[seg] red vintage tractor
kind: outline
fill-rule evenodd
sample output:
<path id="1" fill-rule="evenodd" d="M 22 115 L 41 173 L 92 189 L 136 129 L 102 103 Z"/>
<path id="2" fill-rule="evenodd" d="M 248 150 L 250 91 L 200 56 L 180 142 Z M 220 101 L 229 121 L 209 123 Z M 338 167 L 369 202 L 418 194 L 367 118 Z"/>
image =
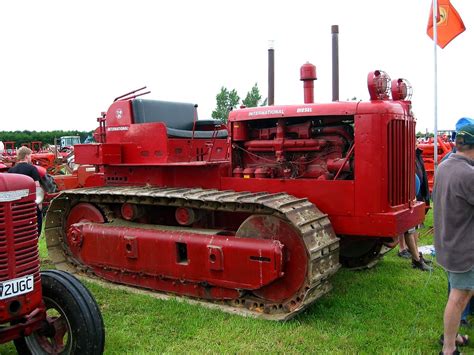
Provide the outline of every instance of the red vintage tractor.
<path id="1" fill-rule="evenodd" d="M 27 176 L 14 174 L 0 174 L 0 345 L 13 340 L 19 354 L 102 354 L 104 347 L 104 328 L 100 311 L 94 299 L 87 289 L 73 276 L 63 271 L 51 270 L 40 272 L 40 264 L 38 250 L 38 238 L 35 201 L 41 194 L 37 194 L 37 189 L 33 180 Z"/>
<path id="2" fill-rule="evenodd" d="M 191 297 L 216 303 L 223 307 L 275 320 L 289 319 L 330 290 L 330 277 L 343 265 L 353 268 L 371 267 L 400 235 L 424 220 L 424 204 L 415 201 L 415 123 L 409 98 L 411 88 L 405 79 L 391 80 L 385 72 L 375 71 L 368 75 L 369 102 L 314 103 L 312 97 L 315 67 L 306 63 L 301 72 L 305 87 L 305 104 L 238 109 L 230 112 L 227 129 L 219 121 L 197 120 L 196 105 L 141 99 L 134 92 L 116 99 L 100 120 L 100 143 L 75 145 L 76 163 L 96 166 L 95 187 L 77 189 L 63 192 L 52 202 L 46 218 L 46 237 L 50 256 L 58 268 L 85 272 L 112 282 Z"/>
<path id="3" fill-rule="evenodd" d="M 422 154 L 428 179 L 430 193 L 431 192 L 434 184 L 434 173 L 435 169 L 434 158 L 434 138 L 431 137 L 425 140 L 419 140 L 418 147 L 423 150 Z M 454 141 L 451 137 L 452 135 L 452 131 L 444 131 L 439 134 L 437 138 L 437 159 L 439 164 L 446 155 L 452 151 L 455 145 Z"/>

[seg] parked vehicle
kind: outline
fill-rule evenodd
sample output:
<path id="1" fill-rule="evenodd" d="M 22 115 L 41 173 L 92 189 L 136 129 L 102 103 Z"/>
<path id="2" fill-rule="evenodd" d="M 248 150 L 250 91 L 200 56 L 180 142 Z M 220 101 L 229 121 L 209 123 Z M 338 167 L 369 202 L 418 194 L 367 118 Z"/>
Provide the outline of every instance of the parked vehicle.
<path id="1" fill-rule="evenodd" d="M 52 202 L 46 218 L 46 237 L 49 251 L 57 267 L 73 267 L 112 282 L 206 300 L 235 311 L 255 314 L 267 319 L 289 319 L 330 290 L 330 280 L 342 264 L 351 268 L 372 267 L 388 249 L 395 245 L 398 236 L 421 223 L 425 215 L 424 204 L 415 200 L 415 120 L 412 114 L 410 98 L 411 87 L 405 79 L 392 80 L 380 69 L 369 73 L 367 81 L 371 101 L 315 103 L 313 99 L 313 82 L 316 77 L 315 67 L 306 63 L 301 69 L 301 78 L 304 82 L 304 104 L 246 108 L 231 111 L 227 127 L 219 121 L 198 120 L 196 104 L 142 99 L 136 91 L 118 97 L 102 116 L 96 143 L 75 145 L 75 163 L 96 167 L 86 188 L 64 191 Z"/>
<path id="2" fill-rule="evenodd" d="M 48 270 L 40 272 L 40 263 L 38 249 L 38 236 L 36 216 L 36 204 L 41 202 L 41 190 L 30 177 L 23 175 L 3 173 L 0 176 L 0 344 L 13 341 L 20 354 L 103 354 L 105 336 L 103 321 L 98 305 L 91 294 L 74 276 L 59 270 Z"/>

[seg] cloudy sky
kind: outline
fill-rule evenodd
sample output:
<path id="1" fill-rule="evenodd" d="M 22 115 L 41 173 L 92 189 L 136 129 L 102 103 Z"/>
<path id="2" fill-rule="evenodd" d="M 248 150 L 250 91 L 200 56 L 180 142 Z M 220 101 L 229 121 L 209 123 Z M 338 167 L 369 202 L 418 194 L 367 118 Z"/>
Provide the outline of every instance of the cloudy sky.
<path id="1" fill-rule="evenodd" d="M 432 0 L 365 0 L 221 1 L 83 0 L 79 1 L 57 0 L 1 1 L 0 8 L 0 97 L 2 109 L 1 130 L 39 130 L 68 129 L 91 130 L 96 127 L 96 117 L 108 108 L 114 97 L 145 85 L 153 92 L 147 98 L 198 103 L 200 118 L 209 118 L 215 106 L 215 97 L 222 86 L 237 90 L 242 98 L 256 82 L 265 96 L 267 92 L 267 52 L 269 40 L 275 40 L 275 104 L 303 103 L 302 85 L 299 79 L 299 67 L 307 61 L 316 65 L 318 77 L 315 87 L 315 101 L 331 101 L 331 25 L 339 25 L 340 75 L 340 100 L 356 97 L 365 100 L 369 97 L 366 86 L 367 72 L 377 69 L 385 70 L 392 78 L 407 78 L 413 85 L 413 108 L 418 120 L 417 131 L 433 130 L 434 112 L 434 56 L 433 41 L 425 34 Z M 438 129 L 451 129 L 459 117 L 474 117 L 474 73 L 472 56 L 468 55 L 474 43 L 474 0 L 451 0 L 468 29 L 444 49 L 438 51 Z"/>

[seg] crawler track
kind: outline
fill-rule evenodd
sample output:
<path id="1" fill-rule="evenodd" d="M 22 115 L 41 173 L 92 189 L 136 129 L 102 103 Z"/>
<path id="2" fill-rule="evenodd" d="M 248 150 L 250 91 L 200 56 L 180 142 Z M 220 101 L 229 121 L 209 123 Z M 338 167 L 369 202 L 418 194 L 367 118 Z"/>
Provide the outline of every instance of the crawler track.
<path id="1" fill-rule="evenodd" d="M 300 199 L 284 193 L 273 194 L 211 190 L 192 188 L 121 187 L 100 187 L 65 191 L 52 201 L 47 214 L 45 225 L 45 232 L 49 256 L 57 269 L 81 273 L 94 278 L 92 269 L 78 262 L 72 255 L 66 241 L 66 219 L 71 207 L 80 202 L 92 203 L 100 207 L 105 214 L 106 222 L 112 223 L 114 218 L 107 206 L 112 204 L 127 203 L 161 206 L 186 207 L 211 211 L 244 212 L 249 214 L 272 215 L 284 220 L 296 229 L 306 248 L 308 258 L 307 273 L 304 286 L 292 297 L 279 304 L 270 303 L 251 294 L 244 293 L 241 298 L 229 301 L 212 301 L 212 305 L 234 313 L 250 314 L 270 320 L 285 320 L 294 316 L 330 290 L 329 278 L 339 269 L 339 243 L 328 218 L 306 199 Z M 140 275 L 139 277 L 158 277 L 155 275 Z M 115 270 L 126 274 L 127 270 Z"/>

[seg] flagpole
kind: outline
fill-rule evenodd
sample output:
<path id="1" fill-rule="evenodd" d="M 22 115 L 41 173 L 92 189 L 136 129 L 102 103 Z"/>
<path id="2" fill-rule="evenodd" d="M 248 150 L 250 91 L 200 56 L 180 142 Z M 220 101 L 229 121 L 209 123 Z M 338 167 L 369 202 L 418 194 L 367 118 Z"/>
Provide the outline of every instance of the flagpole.
<path id="1" fill-rule="evenodd" d="M 438 98 L 437 91 L 437 26 L 438 20 L 437 22 L 438 16 L 438 0 L 433 0 L 432 5 L 433 3 L 433 32 L 434 54 L 434 170 L 436 171 L 438 164 L 438 129 L 437 125 L 438 121 L 437 112 L 437 96 Z"/>

